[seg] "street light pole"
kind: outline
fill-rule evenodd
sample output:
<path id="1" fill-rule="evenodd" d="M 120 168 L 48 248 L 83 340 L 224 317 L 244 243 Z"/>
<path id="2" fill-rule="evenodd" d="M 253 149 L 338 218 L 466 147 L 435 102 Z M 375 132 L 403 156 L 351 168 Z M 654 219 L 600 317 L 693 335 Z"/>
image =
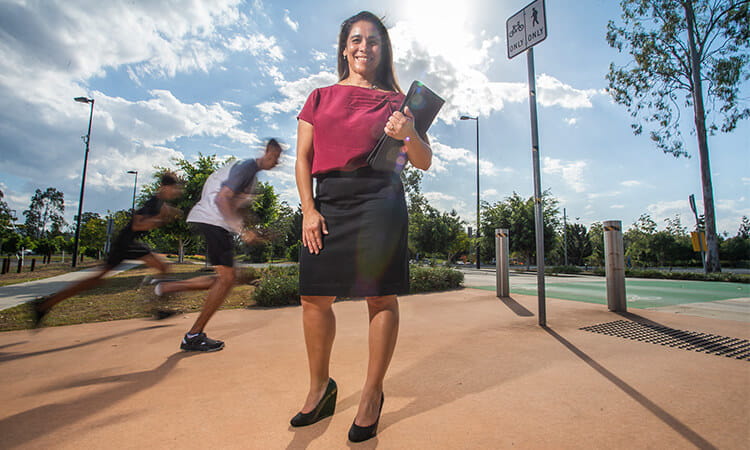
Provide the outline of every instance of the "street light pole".
<path id="1" fill-rule="evenodd" d="M 72 267 L 76 267 L 78 258 L 80 231 L 80 227 L 84 195 L 84 191 L 87 167 L 87 161 L 89 152 L 89 148 L 94 104 L 94 99 L 85 97 L 77 97 L 73 99 L 77 102 L 86 103 L 90 103 L 90 115 L 87 134 L 85 137 L 85 145 L 86 143 L 82 177 L 79 201 L 74 244 L 74 252 L 73 256 Z"/>
<path id="2" fill-rule="evenodd" d="M 131 170 L 126 172 L 129 174 L 133 174 L 135 175 L 133 192 L 132 209 L 133 214 L 135 211 L 135 207 L 136 191 L 137 183 L 138 171 Z"/>
<path id="3" fill-rule="evenodd" d="M 480 270 L 480 195 L 479 172 L 479 116 L 473 117 L 464 115 L 460 117 L 460 120 L 476 120 L 476 195 L 476 215 L 477 225 L 475 234 L 477 239 L 476 252 L 476 268 Z"/>

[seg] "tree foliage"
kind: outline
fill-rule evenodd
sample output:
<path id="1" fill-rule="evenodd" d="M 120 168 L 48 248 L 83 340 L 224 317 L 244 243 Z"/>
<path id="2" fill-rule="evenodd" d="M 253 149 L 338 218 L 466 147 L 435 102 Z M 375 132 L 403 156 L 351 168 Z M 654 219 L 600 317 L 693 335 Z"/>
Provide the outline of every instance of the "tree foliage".
<path id="1" fill-rule="evenodd" d="M 660 149 L 675 156 L 686 156 L 681 133 L 681 107 L 693 107 L 695 88 L 687 31 L 686 0 L 622 0 L 622 26 L 610 21 L 608 25 L 607 40 L 610 46 L 620 51 L 628 51 L 633 61 L 621 67 L 612 62 L 607 77 L 609 84 L 608 90 L 615 101 L 626 106 L 634 119 L 632 127 L 636 135 L 644 132 L 644 124 L 652 124 L 650 136 Z M 747 0 L 691 1 L 694 12 L 697 56 L 701 66 L 707 69 L 701 72 L 701 82 L 706 84 L 708 96 L 713 107 L 707 114 L 709 131 L 732 132 L 739 120 L 750 117 L 750 109 L 741 101 L 740 86 L 750 78 L 748 68 L 750 43 L 750 17 Z"/>
<path id="2" fill-rule="evenodd" d="M 592 244 L 585 226 L 578 223 L 567 225 L 567 245 L 568 263 L 574 265 L 583 265 L 586 258 L 592 254 Z"/>
<path id="3" fill-rule="evenodd" d="M 29 209 L 22 212 L 26 218 L 24 226 L 27 235 L 35 239 L 45 237 L 49 233 L 52 235 L 60 234 L 65 223 L 63 215 L 64 211 L 64 194 L 55 188 L 50 187 L 43 191 L 37 188 L 31 200 Z"/>
<path id="4" fill-rule="evenodd" d="M 721 271 L 707 136 L 718 130 L 729 132 L 735 128 L 739 120 L 750 117 L 750 109 L 739 91 L 750 77 L 748 70 L 750 43 L 750 0 L 621 0 L 623 26 L 609 21 L 607 39 L 609 44 L 620 51 L 626 50 L 632 57 L 632 62 L 621 68 L 611 63 L 608 75 L 609 91 L 615 101 L 626 106 L 636 121 L 632 125 L 635 134 L 643 133 L 643 122 L 651 123 L 650 137 L 660 149 L 677 157 L 686 156 L 681 133 L 681 107 L 692 107 L 700 164 L 706 231 L 707 250 L 705 264 L 707 273 Z M 704 102 L 704 83 L 708 97 L 708 110 Z"/>
<path id="5" fill-rule="evenodd" d="M 503 201 L 492 204 L 484 204 L 482 212 L 482 251 L 486 258 L 494 255 L 495 237 L 495 228 L 501 228 L 508 229 L 510 237 L 509 244 L 511 253 L 515 253 L 524 260 L 527 264 L 531 264 L 536 254 L 536 243 L 534 209 L 534 201 L 533 197 L 525 199 L 515 192 Z M 545 253 L 553 247 L 560 222 L 559 217 L 558 200 L 552 197 L 549 191 L 544 191 L 543 196 L 543 224 Z"/>

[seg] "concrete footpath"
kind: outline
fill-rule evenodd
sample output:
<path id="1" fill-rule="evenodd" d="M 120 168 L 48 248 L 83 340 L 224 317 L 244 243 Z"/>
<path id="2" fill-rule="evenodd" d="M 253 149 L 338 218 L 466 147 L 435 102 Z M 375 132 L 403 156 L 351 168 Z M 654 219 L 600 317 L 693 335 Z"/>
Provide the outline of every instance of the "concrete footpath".
<path id="1" fill-rule="evenodd" d="M 52 294 L 61 290 L 69 284 L 85 278 L 93 271 L 99 270 L 95 267 L 80 270 L 52 277 L 21 283 L 5 286 L 0 286 L 0 310 L 6 309 L 32 300 L 39 297 Z M 128 260 L 119 265 L 104 278 L 108 278 L 143 264 L 142 262 L 135 260 Z"/>
<path id="2" fill-rule="evenodd" d="M 596 304 L 547 299 L 548 329 L 537 326 L 536 297 L 520 295 L 498 300 L 493 293 L 472 288 L 441 293 L 401 297 L 401 329 L 397 350 L 385 381 L 385 401 L 378 437 L 363 444 L 350 444 L 346 436 L 355 414 L 367 365 L 367 309 L 364 301 L 346 301 L 335 304 L 338 327 L 330 371 L 340 387 L 335 416 L 309 427 L 293 430 L 288 422 L 301 405 L 307 390 L 307 367 L 299 307 L 219 311 L 210 324 L 208 335 L 227 341 L 226 350 L 210 354 L 181 353 L 178 349 L 180 337 L 195 317 L 191 314 L 162 322 L 140 319 L 0 333 L 0 448 L 160 448 L 299 449 L 374 448 L 395 449 L 600 448 L 748 448 L 750 437 L 750 365 L 748 361 L 590 332 L 580 328 L 620 321 L 750 340 L 747 323 L 632 309 L 629 314 L 615 314 Z M 668 332 L 659 341 L 668 342 Z"/>

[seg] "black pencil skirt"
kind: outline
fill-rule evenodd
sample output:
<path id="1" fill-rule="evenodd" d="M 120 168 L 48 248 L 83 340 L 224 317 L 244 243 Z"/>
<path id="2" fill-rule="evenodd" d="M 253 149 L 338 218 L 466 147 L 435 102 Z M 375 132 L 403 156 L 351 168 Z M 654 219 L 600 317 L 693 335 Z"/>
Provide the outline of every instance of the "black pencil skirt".
<path id="1" fill-rule="evenodd" d="M 364 168 L 351 172 L 336 172 L 317 178 L 315 205 L 325 219 L 329 234 L 323 236 L 323 247 L 318 255 L 310 254 L 307 248 L 302 246 L 300 256 L 300 295 L 321 296 L 358 297 L 408 294 L 409 290 L 408 240 L 408 218 L 403 186 L 399 176 Z"/>

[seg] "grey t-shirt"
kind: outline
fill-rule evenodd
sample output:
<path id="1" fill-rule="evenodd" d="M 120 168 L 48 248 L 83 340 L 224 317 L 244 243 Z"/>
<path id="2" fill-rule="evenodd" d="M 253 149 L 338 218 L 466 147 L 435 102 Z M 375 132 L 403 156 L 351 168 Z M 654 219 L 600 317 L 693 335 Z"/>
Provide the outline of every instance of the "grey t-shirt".
<path id="1" fill-rule="evenodd" d="M 208 224 L 221 227 L 231 232 L 235 232 L 223 216 L 216 203 L 216 197 L 224 186 L 228 187 L 238 196 L 245 196 L 248 201 L 256 186 L 259 169 L 255 158 L 228 164 L 214 172 L 205 182 L 199 202 L 191 210 L 187 218 L 187 222 Z"/>

